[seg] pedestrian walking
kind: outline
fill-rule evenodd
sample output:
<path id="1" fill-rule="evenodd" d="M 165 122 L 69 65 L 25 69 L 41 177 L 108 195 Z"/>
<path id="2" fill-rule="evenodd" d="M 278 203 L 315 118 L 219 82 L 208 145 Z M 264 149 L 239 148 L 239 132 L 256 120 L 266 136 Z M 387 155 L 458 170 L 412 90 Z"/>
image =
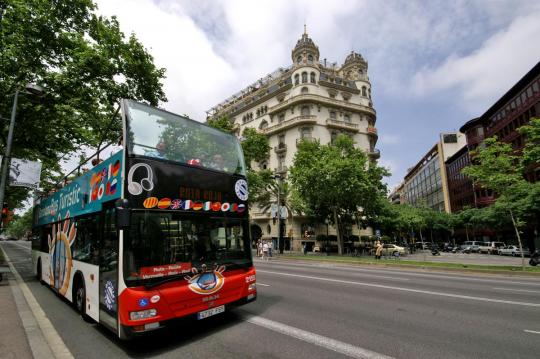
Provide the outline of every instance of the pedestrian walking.
<path id="1" fill-rule="evenodd" d="M 263 246 L 262 241 L 259 241 L 258 243 L 257 252 L 257 256 L 262 258 L 262 254 L 263 254 L 262 248 Z"/>
<path id="2" fill-rule="evenodd" d="M 265 260 L 265 259 L 268 260 L 268 255 L 269 247 L 267 242 L 264 242 L 262 251 L 263 251 L 262 259 Z"/>
<path id="3" fill-rule="evenodd" d="M 269 258 L 273 256 L 273 243 L 271 240 L 268 245 L 268 252 Z"/>
<path id="4" fill-rule="evenodd" d="M 380 260 L 381 258 L 383 246 L 380 241 L 377 241 L 376 246 L 375 259 L 379 259 Z"/>

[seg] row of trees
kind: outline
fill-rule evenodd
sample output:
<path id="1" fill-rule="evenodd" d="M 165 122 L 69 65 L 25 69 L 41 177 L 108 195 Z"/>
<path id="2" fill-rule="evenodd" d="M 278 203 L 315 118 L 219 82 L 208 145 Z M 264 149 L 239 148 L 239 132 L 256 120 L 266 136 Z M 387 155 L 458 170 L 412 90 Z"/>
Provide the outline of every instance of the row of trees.
<path id="1" fill-rule="evenodd" d="M 344 228 L 351 225 L 379 227 L 386 235 L 395 238 L 414 237 L 418 240 L 429 241 L 450 240 L 454 231 L 463 231 L 467 238 L 479 229 L 501 229 L 514 228 L 516 238 L 521 245 L 521 231 L 527 226 L 537 226 L 540 215 L 540 182 L 530 183 L 525 180 L 524 173 L 533 170 L 540 161 L 540 120 L 532 119 L 529 125 L 519 130 L 527 139 L 523 154 L 517 154 L 510 145 L 493 138 L 488 139 L 473 154 L 473 164 L 462 171 L 473 180 L 476 186 L 482 186 L 494 190 L 498 197 L 494 205 L 484 208 L 467 208 L 456 214 L 435 211 L 425 206 L 415 207 L 408 205 L 391 205 L 386 198 L 386 188 L 382 183 L 382 177 L 389 174 L 386 170 L 369 161 L 363 151 L 354 147 L 353 140 L 346 136 L 339 136 L 333 144 L 322 145 L 318 142 L 300 142 L 287 181 L 276 181 L 269 170 L 259 171 L 249 170 L 251 198 L 264 210 L 268 210 L 272 204 L 277 203 L 278 193 L 283 204 L 293 213 L 303 213 L 323 222 L 331 223 L 337 230 L 338 250 L 342 254 Z M 270 149 L 266 137 L 248 128 L 242 135 L 242 143 L 248 162 L 268 159 Z M 233 126 L 227 118 L 209 121 L 214 126 L 230 132 Z"/>
<path id="2" fill-rule="evenodd" d="M 62 161 L 81 148 L 98 148 L 103 142 L 118 141 L 121 127 L 117 111 L 119 98 L 131 98 L 154 105 L 166 100 L 162 85 L 165 70 L 154 65 L 153 58 L 133 34 L 127 36 L 120 31 L 120 26 L 115 17 L 109 19 L 98 15 L 96 5 L 90 0 L 55 1 L 51 0 L 5 0 L 0 2 L 0 133 L 0 154 L 5 150 L 8 124 L 14 95 L 17 89 L 23 89 L 27 83 L 37 83 L 45 89 L 44 95 L 38 100 L 23 94 L 19 96 L 13 143 L 12 157 L 39 160 L 43 163 L 42 186 L 46 189 L 59 180 Z M 28 190 L 18 187 L 7 190 L 7 201 L 10 208 L 17 208 L 28 195 Z"/>

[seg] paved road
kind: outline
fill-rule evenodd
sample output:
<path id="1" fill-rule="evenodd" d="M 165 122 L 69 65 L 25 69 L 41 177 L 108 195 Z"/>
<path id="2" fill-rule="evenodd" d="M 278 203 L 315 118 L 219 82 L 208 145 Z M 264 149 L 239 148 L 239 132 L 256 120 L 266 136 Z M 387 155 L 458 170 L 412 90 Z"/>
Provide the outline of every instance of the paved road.
<path id="1" fill-rule="evenodd" d="M 259 297 L 256 302 L 224 315 L 199 322 L 187 321 L 180 327 L 166 331 L 145 341 L 122 343 L 99 326 L 83 322 L 68 304 L 59 299 L 54 293 L 31 278 L 28 244 L 19 242 L 7 243 L 3 241 L 3 246 L 51 321 L 74 356 L 78 358 L 141 357 L 269 358 L 339 358 L 344 357 L 447 358 L 538 358 L 540 351 L 540 280 L 529 278 L 459 275 L 395 269 L 380 269 L 273 261 L 266 262 L 256 261 Z"/>

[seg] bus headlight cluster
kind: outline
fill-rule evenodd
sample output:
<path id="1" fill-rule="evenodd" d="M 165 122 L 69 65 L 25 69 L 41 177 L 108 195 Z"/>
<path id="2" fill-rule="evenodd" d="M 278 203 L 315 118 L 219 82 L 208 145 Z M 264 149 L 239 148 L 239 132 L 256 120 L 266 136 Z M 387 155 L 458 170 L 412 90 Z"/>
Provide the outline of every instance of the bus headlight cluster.
<path id="1" fill-rule="evenodd" d="M 253 283 L 248 286 L 248 291 L 252 291 L 256 290 L 256 283 Z"/>
<path id="2" fill-rule="evenodd" d="M 155 317 L 157 314 L 157 310 L 155 309 L 148 309 L 146 310 L 134 312 L 130 312 L 130 319 L 133 320 L 138 320 L 150 318 Z"/>

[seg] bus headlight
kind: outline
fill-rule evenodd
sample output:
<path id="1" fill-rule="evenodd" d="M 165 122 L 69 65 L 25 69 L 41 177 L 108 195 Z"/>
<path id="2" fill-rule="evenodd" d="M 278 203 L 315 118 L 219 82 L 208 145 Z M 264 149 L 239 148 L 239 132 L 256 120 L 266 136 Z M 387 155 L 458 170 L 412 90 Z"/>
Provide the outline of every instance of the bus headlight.
<path id="1" fill-rule="evenodd" d="M 134 312 L 130 312 L 130 319 L 133 320 L 138 320 L 151 318 L 156 316 L 157 314 L 157 310 L 155 309 L 148 309 L 146 310 Z"/>
<path id="2" fill-rule="evenodd" d="M 252 291 L 256 290 L 256 283 L 253 283 L 248 286 L 248 291 Z"/>

